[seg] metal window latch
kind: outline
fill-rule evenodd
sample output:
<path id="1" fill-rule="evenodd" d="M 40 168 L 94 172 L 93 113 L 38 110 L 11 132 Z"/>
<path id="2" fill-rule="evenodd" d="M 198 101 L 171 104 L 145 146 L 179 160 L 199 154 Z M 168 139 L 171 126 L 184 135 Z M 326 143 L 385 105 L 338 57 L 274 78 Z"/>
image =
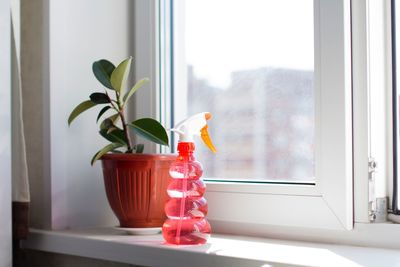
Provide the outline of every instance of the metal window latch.
<path id="1" fill-rule="evenodd" d="M 369 190 L 369 196 L 368 194 L 369 202 L 368 208 L 369 212 L 369 218 L 370 222 L 374 222 L 376 218 L 376 210 L 375 191 L 375 174 L 377 166 L 377 164 L 374 158 L 369 158 L 368 163 L 368 178 L 369 186 L 368 184 Z"/>
<path id="2" fill-rule="evenodd" d="M 368 170 L 369 192 L 369 218 L 370 222 L 378 223 L 387 221 L 388 205 L 388 201 L 387 197 L 380 198 L 376 198 L 375 191 L 375 174 L 377 170 L 377 162 L 373 159 L 375 158 L 369 158 L 368 164 L 369 172 Z"/>

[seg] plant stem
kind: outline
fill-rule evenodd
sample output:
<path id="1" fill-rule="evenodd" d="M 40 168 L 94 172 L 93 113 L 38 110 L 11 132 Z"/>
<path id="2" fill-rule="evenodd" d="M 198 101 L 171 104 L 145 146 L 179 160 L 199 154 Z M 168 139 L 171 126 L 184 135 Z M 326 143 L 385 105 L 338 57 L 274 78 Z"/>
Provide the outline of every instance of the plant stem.
<path id="1" fill-rule="evenodd" d="M 124 114 L 124 108 L 120 109 L 119 113 L 123 127 L 124 132 L 126 139 L 128 143 L 127 145 L 128 147 L 128 151 L 131 152 L 132 150 L 132 143 L 129 135 L 127 126 Z"/>
<path id="2" fill-rule="evenodd" d="M 116 106 L 115 105 L 113 101 L 110 96 L 109 96 L 107 91 L 105 91 L 105 93 L 107 96 L 109 100 L 110 104 L 112 107 L 113 108 L 119 113 L 119 108 Z"/>
<path id="3" fill-rule="evenodd" d="M 131 152 L 132 150 L 132 142 L 130 138 L 127 126 L 126 121 L 124 114 L 124 109 L 120 104 L 120 95 L 117 91 L 116 93 L 117 105 L 116 107 L 112 100 L 109 96 L 107 92 L 106 93 L 110 101 L 110 103 L 113 107 L 118 113 L 121 119 L 121 124 L 122 122 L 124 134 L 127 141 L 127 143 L 128 151 Z"/>

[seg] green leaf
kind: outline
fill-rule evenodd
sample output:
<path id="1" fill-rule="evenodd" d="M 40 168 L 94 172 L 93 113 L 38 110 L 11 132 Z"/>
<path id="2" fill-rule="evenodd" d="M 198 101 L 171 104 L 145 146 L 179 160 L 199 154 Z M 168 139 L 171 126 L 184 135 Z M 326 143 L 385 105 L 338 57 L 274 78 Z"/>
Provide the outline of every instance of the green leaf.
<path id="1" fill-rule="evenodd" d="M 96 61 L 93 63 L 92 68 L 94 74 L 98 81 L 104 85 L 106 87 L 110 89 L 115 89 L 112 87 L 111 80 L 110 82 L 111 75 L 115 68 L 115 66 L 110 62 L 108 60 L 102 59 L 103 60 Z"/>
<path id="2" fill-rule="evenodd" d="M 127 92 L 123 98 L 123 102 L 126 103 L 133 94 L 144 85 L 149 82 L 149 79 L 147 78 L 143 78 L 134 85 L 129 92 Z"/>
<path id="3" fill-rule="evenodd" d="M 113 131 L 117 129 L 114 125 L 113 127 L 111 127 L 107 130 L 107 134 L 109 134 L 113 132 Z"/>
<path id="4" fill-rule="evenodd" d="M 110 127 L 114 126 L 115 123 L 119 117 L 119 116 L 118 112 L 117 114 L 112 115 L 104 120 L 103 121 L 100 125 L 100 129 L 107 129 L 107 131 Z"/>
<path id="5" fill-rule="evenodd" d="M 129 74 L 131 65 L 132 57 L 129 57 L 118 65 L 114 71 L 112 72 L 110 81 L 112 86 L 117 92 L 121 92 L 126 86 L 126 82 Z"/>
<path id="6" fill-rule="evenodd" d="M 102 157 L 102 156 L 108 152 L 120 147 L 124 145 L 117 143 L 111 143 L 103 148 L 94 155 L 91 161 L 91 165 L 93 165 L 95 161 L 96 161 Z"/>
<path id="7" fill-rule="evenodd" d="M 104 119 L 100 125 L 100 129 L 103 130 L 103 129 L 107 130 L 112 127 L 114 126 L 112 125 L 114 125 L 112 120 L 108 118 L 105 119 L 105 121 Z"/>
<path id="8" fill-rule="evenodd" d="M 91 101 L 92 100 L 88 100 L 81 103 L 77 106 L 74 109 L 71 113 L 68 119 L 68 125 L 70 125 L 75 118 L 83 112 L 95 106 L 97 104 Z"/>
<path id="9" fill-rule="evenodd" d="M 95 103 L 98 104 L 103 104 L 110 103 L 110 100 L 108 96 L 104 93 L 100 93 L 96 92 L 97 93 L 92 93 L 90 96 L 90 100 Z"/>
<path id="10" fill-rule="evenodd" d="M 102 108 L 97 117 L 96 122 L 98 122 L 98 121 L 103 114 L 109 109 L 112 108 L 110 106 L 106 106 Z"/>
<path id="11" fill-rule="evenodd" d="M 135 145 L 134 150 L 135 148 L 136 153 L 143 153 L 144 148 L 144 144 L 139 144 Z"/>
<path id="12" fill-rule="evenodd" d="M 114 143 L 118 143 L 126 145 L 128 143 L 125 137 L 123 130 L 119 128 L 114 129 L 111 133 L 107 133 L 108 131 L 107 129 L 103 129 L 99 131 L 100 135 L 102 136 L 109 141 Z"/>
<path id="13" fill-rule="evenodd" d="M 134 131 L 139 135 L 147 139 L 148 140 L 159 144 L 168 146 L 168 136 L 163 126 L 157 121 L 153 119 L 149 118 L 144 118 L 132 122 L 128 125 L 133 128 Z"/>

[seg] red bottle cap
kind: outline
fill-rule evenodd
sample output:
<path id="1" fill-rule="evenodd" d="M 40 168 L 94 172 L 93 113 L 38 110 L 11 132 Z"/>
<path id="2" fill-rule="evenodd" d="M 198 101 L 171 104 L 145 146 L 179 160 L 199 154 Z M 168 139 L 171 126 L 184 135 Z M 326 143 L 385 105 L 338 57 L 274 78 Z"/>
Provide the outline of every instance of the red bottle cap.
<path id="1" fill-rule="evenodd" d="M 193 153 L 193 152 L 195 149 L 195 144 L 192 142 L 179 142 L 178 145 L 178 150 L 180 154 L 182 154 Z"/>

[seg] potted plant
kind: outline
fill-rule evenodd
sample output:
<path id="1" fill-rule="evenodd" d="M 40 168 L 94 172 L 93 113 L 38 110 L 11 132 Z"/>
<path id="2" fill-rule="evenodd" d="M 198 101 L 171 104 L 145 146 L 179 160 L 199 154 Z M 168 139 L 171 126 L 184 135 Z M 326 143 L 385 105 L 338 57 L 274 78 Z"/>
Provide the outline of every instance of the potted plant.
<path id="1" fill-rule="evenodd" d="M 102 161 L 103 174 L 106 192 L 109 203 L 120 223 L 120 227 L 129 228 L 137 228 L 160 227 L 165 220 L 164 205 L 167 200 L 167 186 L 169 182 L 169 166 L 176 159 L 174 155 L 143 154 L 144 144 L 134 144 L 129 134 L 129 130 L 146 139 L 161 145 L 168 145 L 168 136 L 163 126 L 157 121 L 151 118 L 142 118 L 131 122 L 127 122 L 125 110 L 128 102 L 136 91 L 148 82 L 147 78 L 139 80 L 130 90 L 126 90 L 132 60 L 130 56 L 116 67 L 109 61 L 104 59 L 94 62 L 92 68 L 95 77 L 105 87 L 104 92 L 95 92 L 90 95 L 89 99 L 79 104 L 71 113 L 68 119 L 69 126 L 74 119 L 84 111 L 97 106 L 102 107 L 97 117 L 96 121 L 102 120 L 99 126 L 99 134 L 110 143 L 98 151 L 91 160 L 92 166 L 98 159 Z"/>

